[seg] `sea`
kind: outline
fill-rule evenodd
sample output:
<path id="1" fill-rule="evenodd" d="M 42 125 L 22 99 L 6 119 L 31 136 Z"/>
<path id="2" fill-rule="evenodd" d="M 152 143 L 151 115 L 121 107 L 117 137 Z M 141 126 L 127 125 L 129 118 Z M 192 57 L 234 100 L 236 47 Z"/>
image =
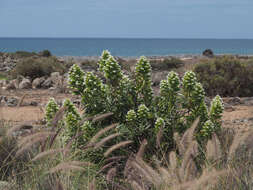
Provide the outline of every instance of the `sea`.
<path id="1" fill-rule="evenodd" d="M 247 55 L 253 55 L 253 39 L 149 39 L 127 38 L 0 38 L 0 52 L 13 52 L 20 51 L 39 52 L 46 49 L 50 51 L 57 56 L 100 56 L 103 50 L 109 50 L 113 56 L 137 57 L 143 55 L 147 56 L 188 55 L 201 55 L 205 49 L 212 49 L 215 54 L 224 54 Z"/>

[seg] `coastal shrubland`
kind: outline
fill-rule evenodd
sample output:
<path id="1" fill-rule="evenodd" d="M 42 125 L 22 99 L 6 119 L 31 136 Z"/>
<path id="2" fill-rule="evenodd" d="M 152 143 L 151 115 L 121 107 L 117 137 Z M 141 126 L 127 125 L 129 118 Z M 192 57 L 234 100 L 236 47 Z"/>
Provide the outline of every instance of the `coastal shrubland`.
<path id="1" fill-rule="evenodd" d="M 214 96 L 219 93 L 221 96 L 235 96 L 246 97 L 253 96 L 253 85 L 252 87 L 253 79 L 253 60 L 251 59 L 245 60 L 241 60 L 235 57 L 229 56 L 225 56 L 201 62 L 195 65 L 194 72 L 196 73 L 197 77 L 201 82 L 208 96 Z"/>
<path id="2" fill-rule="evenodd" d="M 151 78 L 152 70 L 152 62 L 144 57 L 140 57 L 135 64 L 130 75 L 126 75 L 122 68 L 123 61 L 118 62 L 108 51 L 104 51 L 99 60 L 94 73 L 83 69 L 82 64 L 77 65 L 71 62 L 68 74 L 68 84 L 74 97 L 79 97 L 80 105 L 75 104 L 71 99 L 66 99 L 60 106 L 57 99 L 51 98 L 45 108 L 45 118 L 42 126 L 27 131 L 21 126 L 10 127 L 7 123 L 0 123 L 0 184 L 0 188 L 3 180 L 8 189 L 60 190 L 75 189 L 111 189 L 156 190 L 179 189 L 249 189 L 252 185 L 253 164 L 252 159 L 252 129 L 243 134 L 228 128 L 224 128 L 221 121 L 224 107 L 221 97 L 217 95 L 210 101 L 210 108 L 206 104 L 206 93 L 199 79 L 199 72 L 186 71 L 182 76 L 173 71 L 168 72 L 167 76 L 161 80 L 158 92 L 156 96 L 152 87 L 153 83 Z M 39 59 L 45 61 L 53 61 L 54 57 Z M 30 63 L 37 59 L 33 58 Z"/>

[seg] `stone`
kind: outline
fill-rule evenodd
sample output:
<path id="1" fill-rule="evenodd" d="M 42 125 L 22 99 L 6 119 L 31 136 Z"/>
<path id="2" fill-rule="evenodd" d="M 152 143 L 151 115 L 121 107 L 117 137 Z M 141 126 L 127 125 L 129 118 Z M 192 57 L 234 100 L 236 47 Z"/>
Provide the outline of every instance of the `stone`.
<path id="1" fill-rule="evenodd" d="M 240 98 L 238 97 L 232 97 L 234 98 L 230 98 L 227 102 L 229 104 L 233 105 L 234 106 L 240 104 L 242 104 L 242 102 Z"/>
<path id="2" fill-rule="evenodd" d="M 7 99 L 6 104 L 6 105 L 10 107 L 14 107 L 17 106 L 18 102 L 18 99 L 13 97 L 11 97 Z"/>
<path id="3" fill-rule="evenodd" d="M 53 82 L 51 78 L 49 78 L 45 80 L 41 85 L 42 88 L 47 89 L 53 86 Z"/>
<path id="4" fill-rule="evenodd" d="M 0 80 L 0 87 L 2 87 L 6 86 L 7 83 L 6 80 Z"/>
<path id="5" fill-rule="evenodd" d="M 11 90 L 18 89 L 19 88 L 19 84 L 17 79 L 13 80 L 12 79 L 9 83 L 9 84 L 6 85 L 6 90 Z"/>
<path id="6" fill-rule="evenodd" d="M 34 101 L 31 101 L 30 104 L 30 106 L 38 106 L 38 102 Z"/>
<path id="7" fill-rule="evenodd" d="M 247 97 L 249 98 L 244 98 L 242 102 L 244 102 L 242 103 L 248 106 L 249 106 L 253 105 L 253 97 Z"/>
<path id="8" fill-rule="evenodd" d="M 52 72 L 54 73 L 51 73 L 50 77 L 52 81 L 54 86 L 57 87 L 61 85 L 62 85 L 64 77 L 59 74 L 61 73 L 57 72 Z"/>
<path id="9" fill-rule="evenodd" d="M 32 86 L 32 84 L 30 80 L 25 78 L 24 78 L 19 85 L 19 89 L 30 89 Z"/>
<path id="10" fill-rule="evenodd" d="M 45 81 L 45 77 L 39 77 L 41 78 L 37 78 L 33 80 L 32 84 L 32 88 L 36 89 L 41 88 L 42 85 Z"/>
<path id="11" fill-rule="evenodd" d="M 235 108 L 229 104 L 225 103 L 224 102 L 224 107 L 225 111 L 230 112 L 235 111 Z"/>

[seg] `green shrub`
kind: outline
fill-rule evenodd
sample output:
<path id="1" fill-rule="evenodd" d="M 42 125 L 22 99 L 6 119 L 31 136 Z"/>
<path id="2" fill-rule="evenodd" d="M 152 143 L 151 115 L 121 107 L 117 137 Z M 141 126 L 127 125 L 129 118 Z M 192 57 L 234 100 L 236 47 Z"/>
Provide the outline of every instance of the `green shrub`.
<path id="1" fill-rule="evenodd" d="M 68 105 L 72 108 L 66 114 L 65 124 L 66 138 L 71 139 L 75 135 L 81 131 L 85 134 L 85 139 L 78 138 L 78 142 L 87 142 L 101 129 L 106 125 L 114 123 L 120 123 L 116 131 L 122 134 L 125 139 L 134 141 L 128 150 L 135 152 L 144 138 L 149 139 L 151 152 L 153 150 L 156 140 L 156 135 L 159 131 L 161 127 L 164 135 L 161 139 L 161 146 L 163 150 L 167 151 L 174 146 L 173 133 L 176 132 L 183 134 L 186 129 L 190 127 L 197 118 L 201 118 L 196 131 L 198 142 L 208 138 L 219 129 L 221 124 L 219 121 L 223 110 L 222 101 L 218 96 L 214 99 L 209 113 L 204 101 L 205 93 L 200 83 L 198 83 L 196 76 L 192 71 L 186 72 L 182 80 L 178 77 L 178 74 L 172 71 L 168 75 L 166 80 L 161 81 L 160 88 L 160 95 L 155 97 L 151 85 L 151 66 L 149 62 L 145 57 L 141 57 L 136 64 L 134 75 L 132 79 L 122 73 L 121 67 L 108 51 L 104 51 L 99 62 L 99 70 L 104 74 L 105 83 L 94 74 L 90 72 L 84 73 L 76 64 L 71 67 L 69 73 L 69 85 L 74 90 L 74 94 L 81 96 L 85 117 L 94 116 L 110 112 L 114 114 L 103 122 L 93 123 L 85 122 L 84 126 L 80 125 L 81 117 L 72 103 L 68 100 Z M 213 130 L 209 130 L 210 122 L 216 126 Z M 76 143 L 75 147 L 79 147 L 83 145 Z M 116 143 L 121 140 L 116 138 Z"/>
<path id="2" fill-rule="evenodd" d="M 150 63 L 153 70 L 166 70 L 178 68 L 183 66 L 184 63 L 180 59 L 173 57 L 169 58 L 163 58 L 165 59 L 152 60 L 151 58 Z"/>
<path id="3" fill-rule="evenodd" d="M 205 90 L 209 96 L 213 96 L 219 94 L 222 96 L 253 96 L 253 85 L 252 87 L 253 79 L 253 61 L 241 61 L 233 57 L 224 56 L 224 57 L 218 58 L 208 61 L 197 64 L 194 69 Z"/>
<path id="4" fill-rule="evenodd" d="M 34 79 L 38 77 L 47 76 L 51 74 L 53 72 L 59 72 L 63 74 L 64 73 L 66 69 L 64 65 L 62 63 L 58 62 L 56 58 L 52 57 L 48 57 L 50 58 L 28 58 L 24 59 L 20 62 L 17 65 L 11 72 L 12 77 L 16 77 L 19 75 L 26 76 L 24 77 L 29 77 L 32 79 Z"/>
<path id="5" fill-rule="evenodd" d="M 27 58 L 37 56 L 38 54 L 34 52 L 21 51 L 17 51 L 13 53 L 9 53 L 9 56 L 12 58 L 18 59 L 23 58 Z"/>
<path id="6" fill-rule="evenodd" d="M 44 50 L 38 54 L 44 57 L 48 57 L 52 56 L 51 52 L 48 50 Z"/>

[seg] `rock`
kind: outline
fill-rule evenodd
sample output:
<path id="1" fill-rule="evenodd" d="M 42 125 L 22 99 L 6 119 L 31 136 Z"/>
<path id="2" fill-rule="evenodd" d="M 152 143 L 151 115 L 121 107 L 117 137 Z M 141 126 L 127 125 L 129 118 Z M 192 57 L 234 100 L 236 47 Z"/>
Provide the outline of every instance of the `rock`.
<path id="1" fill-rule="evenodd" d="M 225 111 L 230 112 L 235 111 L 235 109 L 232 105 L 225 103 L 224 102 L 224 107 Z"/>
<path id="2" fill-rule="evenodd" d="M 63 79 L 63 75 L 62 77 L 59 72 L 54 72 L 52 73 L 51 73 L 50 77 L 52 81 L 54 86 L 57 87 L 61 85 L 62 85 L 64 77 Z"/>
<path id="3" fill-rule="evenodd" d="M 6 86 L 7 82 L 6 84 L 6 80 L 0 80 L 0 87 L 2 87 Z"/>
<path id="4" fill-rule="evenodd" d="M 49 78 L 45 80 L 41 85 L 41 87 L 47 89 L 53 86 L 53 82 L 51 78 Z"/>
<path id="5" fill-rule="evenodd" d="M 9 83 L 9 84 L 6 85 L 6 90 L 11 90 L 20 88 L 19 87 L 18 81 L 16 78 L 15 80 L 11 80 Z"/>
<path id="6" fill-rule="evenodd" d="M 22 130 L 31 129 L 29 130 L 33 129 L 33 126 L 29 124 L 23 124 L 18 128 L 21 130 Z"/>
<path id="7" fill-rule="evenodd" d="M 45 81 L 45 77 L 39 77 L 41 78 L 37 78 L 33 80 L 32 84 L 32 88 L 37 89 L 37 88 L 41 88 L 42 85 Z"/>
<path id="8" fill-rule="evenodd" d="M 213 57 L 214 55 L 213 51 L 210 49 L 205 49 L 207 50 L 203 51 L 202 55 L 203 53 L 203 56 L 209 57 Z"/>
<path id="9" fill-rule="evenodd" d="M 18 99 L 17 99 L 13 97 L 9 98 L 8 98 L 6 102 L 6 105 L 10 107 L 14 107 L 17 106 L 18 102 Z"/>
<path id="10" fill-rule="evenodd" d="M 31 101 L 30 104 L 30 106 L 38 106 L 38 102 L 34 101 Z"/>
<path id="11" fill-rule="evenodd" d="M 238 97 L 232 97 L 234 98 L 230 98 L 227 102 L 229 104 L 234 106 L 237 105 L 242 104 L 242 102 L 240 98 Z"/>
<path id="12" fill-rule="evenodd" d="M 30 89 L 32 86 L 31 81 L 28 79 L 24 78 L 19 85 L 19 89 Z"/>
<path id="13" fill-rule="evenodd" d="M 249 106 L 253 105 L 253 97 L 247 97 L 249 98 L 244 98 L 242 101 L 242 103 L 248 106 Z"/>

